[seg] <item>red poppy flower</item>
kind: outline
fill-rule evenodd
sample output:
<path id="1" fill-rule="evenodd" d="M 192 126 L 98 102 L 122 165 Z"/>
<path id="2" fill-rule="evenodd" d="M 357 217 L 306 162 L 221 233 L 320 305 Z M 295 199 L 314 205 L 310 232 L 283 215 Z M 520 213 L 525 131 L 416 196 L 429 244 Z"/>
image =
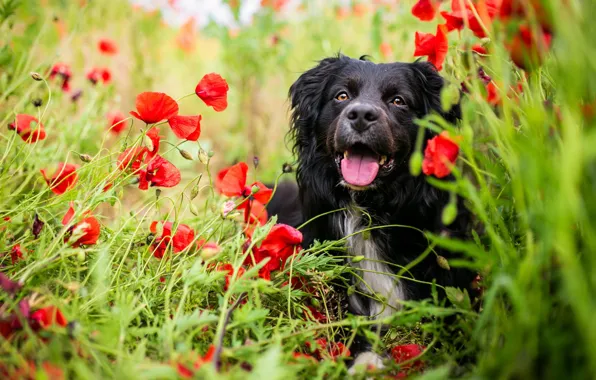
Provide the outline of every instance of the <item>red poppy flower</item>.
<path id="1" fill-rule="evenodd" d="M 423 173 L 426 175 L 433 175 L 438 178 L 442 178 L 450 174 L 452 165 L 456 161 L 459 151 L 459 147 L 455 141 L 449 137 L 448 131 L 443 131 L 442 133 L 434 137 L 428 141 L 424 154 L 422 166 Z"/>
<path id="2" fill-rule="evenodd" d="M 105 84 L 109 83 L 111 79 L 111 72 L 106 68 L 92 68 L 87 74 L 87 79 L 94 85 L 101 81 Z"/>
<path id="3" fill-rule="evenodd" d="M 118 47 L 115 41 L 112 40 L 107 38 L 103 38 L 99 40 L 98 44 L 98 48 L 101 53 L 107 55 L 114 55 L 118 53 Z"/>
<path id="4" fill-rule="evenodd" d="M 53 306 L 49 306 L 44 308 L 37 310 L 31 313 L 29 317 L 31 328 L 36 331 L 40 329 L 46 329 L 54 325 L 57 325 L 62 327 L 66 327 L 68 322 L 65 317 L 62 313 L 57 307 Z"/>
<path id="5" fill-rule="evenodd" d="M 308 310 L 304 310 L 304 315 L 307 320 L 313 321 L 317 321 L 321 323 L 326 323 L 327 321 L 327 316 L 309 305 L 305 305 Z"/>
<path id="6" fill-rule="evenodd" d="M 200 124 L 202 117 L 201 115 L 195 116 L 181 116 L 177 115 L 172 117 L 167 120 L 171 128 L 175 135 L 179 138 L 188 140 L 193 141 L 197 141 L 200 136 L 201 130 Z"/>
<path id="7" fill-rule="evenodd" d="M 219 112 L 225 110 L 227 107 L 227 93 L 229 88 L 226 80 L 216 73 L 205 74 L 196 87 L 195 90 L 196 95 L 204 101 L 207 106 L 211 106 L 215 111 Z"/>
<path id="8" fill-rule="evenodd" d="M 68 234 L 65 240 L 69 240 L 73 235 L 77 240 L 71 243 L 72 247 L 78 247 L 82 245 L 92 245 L 96 244 L 100 234 L 100 223 L 96 218 L 92 216 L 90 212 L 86 212 L 84 218 L 79 222 L 75 224 L 68 229 Z M 75 213 L 73 202 L 70 202 L 69 208 L 63 218 L 62 223 L 65 226 L 71 222 Z"/>
<path id="9" fill-rule="evenodd" d="M 153 234 L 157 234 L 157 227 L 158 223 L 162 223 L 162 232 L 161 236 L 157 237 L 153 245 L 154 251 L 153 253 L 156 258 L 161 259 L 164 255 L 167 248 L 170 244 L 175 253 L 181 252 L 191 245 L 194 239 L 195 234 L 191 227 L 185 224 L 179 224 L 176 229 L 176 232 L 172 235 L 173 222 L 162 222 L 154 221 L 150 226 L 150 230 Z"/>
<path id="10" fill-rule="evenodd" d="M 51 80 L 58 76 L 62 79 L 62 83 L 61 88 L 64 92 L 70 92 L 70 80 L 72 76 L 72 73 L 68 64 L 62 63 L 56 63 L 52 68 L 50 72 L 50 78 Z"/>
<path id="11" fill-rule="evenodd" d="M 139 189 L 146 190 L 151 186 L 160 187 L 167 187 L 165 188 L 173 187 L 179 184 L 181 180 L 181 174 L 177 167 L 167 160 L 157 154 L 149 162 L 146 167 L 141 167 L 139 175 Z"/>
<path id="12" fill-rule="evenodd" d="M 540 0 L 502 0 L 500 6 L 499 15 L 502 20 L 507 21 L 513 17 L 522 20 L 526 20 L 530 17 L 529 13 L 535 16 L 542 29 L 549 32 L 552 31 L 552 16 L 548 9 L 548 6 L 543 5 Z"/>
<path id="13" fill-rule="evenodd" d="M 415 37 L 415 48 L 414 56 L 428 56 L 428 62 L 432 63 L 436 67 L 438 71 L 440 71 L 448 51 L 447 30 L 446 25 L 438 25 L 437 28 L 436 35 L 425 33 L 416 32 Z"/>
<path id="14" fill-rule="evenodd" d="M 57 169 L 51 178 L 48 177 L 46 173 L 46 169 L 41 169 L 40 171 L 46 182 L 52 191 L 53 192 L 58 195 L 62 194 L 70 189 L 75 186 L 78 179 L 76 171 L 78 169 L 78 165 L 65 163 L 59 163 Z"/>
<path id="15" fill-rule="evenodd" d="M 245 224 L 253 221 L 257 221 L 262 225 L 266 222 L 267 214 L 263 205 L 270 201 L 272 190 L 267 188 L 265 185 L 259 182 L 255 182 L 250 186 L 246 186 L 248 167 L 247 163 L 241 162 L 233 166 L 222 170 L 218 174 L 215 182 L 215 186 L 218 191 L 224 195 L 230 197 L 241 197 L 245 200 L 236 208 L 245 210 L 244 216 Z M 252 190 L 254 186 L 257 190 L 254 194 Z"/>
<path id="16" fill-rule="evenodd" d="M 486 48 L 480 44 L 474 44 L 471 48 L 472 51 L 479 54 L 484 55 L 488 54 L 488 52 Z"/>
<path id="17" fill-rule="evenodd" d="M 108 121 L 108 125 L 110 133 L 118 134 L 125 130 L 127 126 L 126 119 L 126 115 L 119 111 L 111 111 L 107 113 L 106 117 Z"/>
<path id="18" fill-rule="evenodd" d="M 136 97 L 136 107 L 137 111 L 131 111 L 130 114 L 138 119 L 143 121 L 148 124 L 152 124 L 164 120 L 168 119 L 178 114 L 179 108 L 177 102 L 169 96 L 164 93 L 158 92 L 143 92 Z"/>
<path id="19" fill-rule="evenodd" d="M 121 170 L 127 170 L 129 167 L 134 172 L 138 171 L 143 163 L 147 162 L 155 156 L 159 149 L 160 143 L 159 128 L 154 127 L 146 132 L 146 136 L 150 139 L 152 148 L 138 146 L 127 149 L 120 154 L 118 158 L 118 168 Z"/>
<path id="20" fill-rule="evenodd" d="M 22 250 L 20 244 L 16 244 L 18 245 L 13 246 L 11 250 L 11 261 L 13 265 L 23 258 L 23 255 Z"/>
<path id="21" fill-rule="evenodd" d="M 486 87 L 487 91 L 487 99 L 488 103 L 494 106 L 494 105 L 498 105 L 501 101 L 501 97 L 498 89 L 494 81 L 490 81 L 487 85 Z"/>
<path id="22" fill-rule="evenodd" d="M 216 270 L 222 272 L 226 272 L 224 290 L 228 290 L 230 284 L 232 279 L 240 279 L 244 274 L 246 270 L 242 267 L 238 267 L 235 272 L 233 264 L 228 263 L 224 263 L 226 264 L 221 264 L 217 265 Z"/>
<path id="23" fill-rule="evenodd" d="M 422 354 L 425 347 L 414 344 L 409 344 L 405 345 L 396 346 L 391 350 L 391 354 L 395 362 L 399 364 L 408 361 L 412 360 L 418 357 Z M 401 366 L 402 371 L 398 372 L 397 378 L 406 378 L 411 371 L 419 371 L 423 369 L 424 365 L 423 360 L 415 360 L 417 361 L 410 362 Z"/>
<path id="24" fill-rule="evenodd" d="M 275 224 L 272 228 L 266 238 L 262 242 L 259 248 L 259 251 L 264 252 L 274 259 L 269 262 L 274 262 L 272 270 L 283 268 L 285 262 L 288 258 L 302 249 L 301 244 L 303 240 L 303 236 L 300 231 L 286 224 Z"/>
<path id="25" fill-rule="evenodd" d="M 414 5 L 411 10 L 412 14 L 416 17 L 422 21 L 429 21 L 433 20 L 436 15 L 438 9 L 440 5 L 440 1 L 432 0 L 418 0 Z"/>
<path id="26" fill-rule="evenodd" d="M 460 0 L 452 0 L 452 12 L 441 12 L 441 15 L 445 18 L 448 31 L 457 30 L 462 30 L 466 23 L 466 20 L 470 29 L 477 37 L 482 38 L 486 37 L 486 33 L 482 26 L 483 23 L 486 28 L 489 28 L 494 17 L 498 14 L 499 8 L 500 0 L 479 0 L 475 1 L 474 7 L 470 6 L 467 2 L 463 2 L 465 6 L 461 7 L 462 3 Z M 478 14 L 479 18 L 475 16 Z"/>
<path id="27" fill-rule="evenodd" d="M 312 351 L 314 356 L 320 360 L 326 358 L 324 357 L 329 357 L 334 360 L 339 356 L 348 357 L 352 354 L 350 351 L 343 343 L 339 342 L 329 342 L 324 338 L 320 338 L 315 341 L 315 345 L 313 348 L 310 342 L 306 342 L 306 346 Z"/>
<path id="28" fill-rule="evenodd" d="M 292 354 L 294 359 L 302 360 L 306 360 L 311 361 L 316 363 L 317 360 L 312 356 L 310 355 L 298 352 L 295 352 Z"/>
<path id="29" fill-rule="evenodd" d="M 214 345 L 210 345 L 207 351 L 203 357 L 199 355 L 192 365 L 192 368 L 190 368 L 181 363 L 176 363 L 176 368 L 179 376 L 185 379 L 190 379 L 194 377 L 196 371 L 198 370 L 205 364 L 213 361 L 213 357 L 216 350 Z"/>
<path id="30" fill-rule="evenodd" d="M 22 114 L 17 114 L 14 122 L 8 125 L 8 129 L 15 130 L 22 140 L 28 143 L 34 143 L 40 140 L 45 139 L 46 133 L 43 124 L 38 121 L 38 119 L 30 115 Z"/>
<path id="31" fill-rule="evenodd" d="M 524 70 L 528 70 L 538 66 L 541 64 L 550 49 L 552 38 L 551 34 L 542 30 L 539 30 L 537 35 L 532 28 L 525 25 L 520 25 L 518 31 L 514 36 L 511 42 L 506 45 L 512 60 L 518 67 Z"/>

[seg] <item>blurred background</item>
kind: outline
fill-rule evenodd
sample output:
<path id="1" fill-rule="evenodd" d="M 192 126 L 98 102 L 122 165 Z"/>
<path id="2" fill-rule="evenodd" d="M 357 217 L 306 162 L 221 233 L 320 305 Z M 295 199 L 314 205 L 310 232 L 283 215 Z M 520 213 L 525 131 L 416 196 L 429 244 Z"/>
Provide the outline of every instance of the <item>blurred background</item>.
<path id="1" fill-rule="evenodd" d="M 24 0 L 28 5 L 18 7 L 18 17 L 11 18 L 14 37 L 10 42 L 10 50 L 0 51 L 0 59 L 9 59 L 12 53 L 31 50 L 28 61 L 40 64 L 39 71 L 46 72 L 57 62 L 67 64 L 72 72 L 69 91 L 63 91 L 56 83 L 54 99 L 64 107 L 97 108 L 86 112 L 83 124 L 106 123 L 106 114 L 115 110 L 127 114 L 133 109 L 136 95 L 143 91 L 162 91 L 177 99 L 192 93 L 198 81 L 206 73 L 217 72 L 227 79 L 230 87 L 228 109 L 220 114 L 206 107 L 193 96 L 180 101 L 181 114 L 202 114 L 202 134 L 198 144 L 187 142 L 181 147 L 196 156 L 201 148 L 214 151 L 213 164 L 216 169 L 239 160 L 252 161 L 255 155 L 260 159 L 259 176 L 264 180 L 273 180 L 284 162 L 293 162 L 286 134 L 288 127 L 288 109 L 287 94 L 289 87 L 298 76 L 322 58 L 340 53 L 355 57 L 367 55 L 375 62 L 413 60 L 415 30 L 433 32 L 436 23 L 422 23 L 410 14 L 412 2 L 391 0 L 129 0 L 86 1 L 82 0 Z M 103 86 L 91 86 L 85 75 L 94 67 L 108 68 L 111 80 Z M 117 54 L 107 56 L 98 50 L 98 42 L 107 39 L 116 44 Z M 80 138 L 97 139 L 96 135 L 84 132 L 87 127 L 74 120 L 70 130 Z M 187 161 L 179 157 L 175 164 L 185 172 L 193 172 L 199 161 Z M 50 112 L 59 112 L 60 107 L 51 107 Z"/>

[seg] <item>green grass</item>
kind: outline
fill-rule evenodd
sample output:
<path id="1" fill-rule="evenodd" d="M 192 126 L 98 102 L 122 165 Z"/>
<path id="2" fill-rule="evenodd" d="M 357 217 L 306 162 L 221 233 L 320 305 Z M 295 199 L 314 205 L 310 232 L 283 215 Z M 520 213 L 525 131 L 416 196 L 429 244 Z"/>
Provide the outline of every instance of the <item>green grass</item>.
<path id="1" fill-rule="evenodd" d="M 69 378 L 178 378 L 174 362 L 191 363 L 212 344 L 222 348 L 222 365 L 218 373 L 213 365 L 202 366 L 196 378 L 343 378 L 348 374 L 344 359 L 294 360 L 293 352 L 309 353 L 306 343 L 319 338 L 349 342 L 357 331 L 368 335 L 380 350 L 407 343 L 425 344 L 423 378 L 594 378 L 596 374 L 596 255 L 596 118 L 587 116 L 584 105 L 595 103 L 596 83 L 595 7 L 590 2 L 570 1 L 555 8 L 553 49 L 541 67 L 525 76 L 510 63 L 499 27 L 491 35 L 491 55 L 479 61 L 462 52 L 477 39 L 468 31 L 450 34 L 450 51 L 442 74 L 454 84 L 466 81 L 471 92 L 462 99 L 463 121 L 457 128 L 432 118 L 419 122 L 424 128 L 445 129 L 463 136 L 454 183 L 431 182 L 464 198 L 479 223 L 476 239 L 466 242 L 428 234 L 433 245 L 462 251 L 466 259 L 449 261 L 451 267 L 466 266 L 481 273 L 485 289 L 481 310 L 475 310 L 452 289 L 453 307 L 435 299 L 405 302 L 402 310 L 379 322 L 347 315 L 343 299 L 330 288 L 349 272 L 340 257 L 326 253 L 343 249 L 344 242 L 323 242 L 305 250 L 268 281 L 259 278 L 254 267 L 224 291 L 224 273 L 213 270 L 209 264 L 230 262 L 238 268 L 244 259 L 242 228 L 237 219 L 220 217 L 224 198 L 213 191 L 214 172 L 236 160 L 250 161 L 258 154 L 261 164 L 248 177 L 271 182 L 280 176 L 282 163 L 294 161 L 286 146 L 288 86 L 316 60 L 341 51 L 354 57 L 369 53 L 380 62 L 379 41 L 391 42 L 395 53 L 389 60 L 412 60 L 414 31 L 434 31 L 434 23 L 422 23 L 411 16 L 407 5 L 337 21 L 331 8 L 288 23 L 269 13 L 256 18 L 254 24 L 232 38 L 227 30 L 210 27 L 200 33 L 196 52 L 183 53 L 174 42 L 177 31 L 160 26 L 159 16 L 134 11 L 120 1 L 94 1 L 83 7 L 73 1 L 0 1 L 0 254 L 1 272 L 24 285 L 15 295 L 0 293 L 0 318 L 6 318 L 25 297 L 35 309 L 55 304 L 62 310 L 70 325 L 34 332 L 27 326 L 7 340 L 0 338 L 1 370 L 12 372 L 31 361 L 59 366 Z M 182 183 L 173 189 L 139 191 L 133 177 L 116 170 L 116 157 L 126 147 L 143 144 L 139 130 L 145 127 L 136 119 L 119 138 L 107 133 L 105 113 L 111 109 L 133 110 L 135 95 L 145 90 L 163 91 L 178 99 L 190 93 L 204 72 L 219 72 L 230 82 L 230 106 L 224 113 L 215 113 L 193 96 L 181 100 L 181 114 L 203 114 L 200 144 L 187 142 L 180 146 L 196 158 L 190 162 L 181 157 L 174 146 L 178 141 L 164 126 L 160 153 L 182 170 Z M 153 257 L 149 224 L 157 219 L 190 225 L 198 236 L 219 244 L 221 253 L 209 259 L 192 248 L 159 260 Z M 102 223 L 98 244 L 74 249 L 64 239 L 67 229 L 60 224 L 71 200 L 76 203 L 77 219 L 90 210 Z M 53 195 L 38 171 L 61 162 L 80 164 L 78 185 L 62 195 Z M 83 97 L 75 104 L 51 81 L 33 81 L 28 72 L 46 73 L 57 60 L 72 64 L 74 89 L 83 89 Z M 28 145 L 6 127 L 18 112 L 36 115 L 46 127 L 48 138 Z M 474 73 L 480 64 L 503 90 L 522 79 L 524 91 L 517 100 L 502 93 L 503 103 L 496 108 L 485 102 L 486 91 Z M 93 87 L 84 80 L 86 68 L 105 65 L 113 71 L 113 84 Z M 94 46 L 98 37 L 116 38 L 122 51 L 114 59 L 99 55 Z M 296 276 L 305 276 L 315 294 L 283 285 Z M 304 318 L 307 304 L 329 315 L 325 324 Z M 259 245 L 274 221 L 256 231 L 251 244 Z M 24 251 L 23 259 L 13 264 L 9 252 L 18 243 Z M 33 237 L 32 226 L 36 214 L 45 224 L 38 238 Z M 382 322 L 392 326 L 386 337 L 376 336 L 374 327 Z M 66 26 L 67 34 L 60 39 L 54 16 Z M 393 364 L 375 375 L 397 373 L 399 364 Z M 213 151 L 208 163 L 197 158 L 200 151 Z M 278 46 L 268 43 L 273 33 L 282 36 Z M 442 321 L 453 315 L 457 321 L 449 326 Z M 81 162 L 79 154 L 91 155 L 91 162 Z M 39 109 L 31 104 L 36 97 L 44 102 Z M 407 281 L 410 275 L 404 270 L 397 275 Z M 102 191 L 108 181 L 114 181 L 111 190 Z"/>

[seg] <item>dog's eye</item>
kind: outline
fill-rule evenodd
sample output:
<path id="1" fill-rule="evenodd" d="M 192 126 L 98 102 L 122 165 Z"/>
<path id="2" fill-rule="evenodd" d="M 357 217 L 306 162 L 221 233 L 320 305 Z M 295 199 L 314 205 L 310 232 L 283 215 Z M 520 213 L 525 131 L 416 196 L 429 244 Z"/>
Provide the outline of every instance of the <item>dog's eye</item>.
<path id="1" fill-rule="evenodd" d="M 404 99 L 400 96 L 396 96 L 396 97 L 392 99 L 391 104 L 398 106 L 401 106 L 406 104 Z"/>
<path id="2" fill-rule="evenodd" d="M 339 101 L 344 101 L 349 99 L 349 97 L 347 93 L 345 92 L 341 92 L 337 95 L 336 95 L 335 99 Z"/>

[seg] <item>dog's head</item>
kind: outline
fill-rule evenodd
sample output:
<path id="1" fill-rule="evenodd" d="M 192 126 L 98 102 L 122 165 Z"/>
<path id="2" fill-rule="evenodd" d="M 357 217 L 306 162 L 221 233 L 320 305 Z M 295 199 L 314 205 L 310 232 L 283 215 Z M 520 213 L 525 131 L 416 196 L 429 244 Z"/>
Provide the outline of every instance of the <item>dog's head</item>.
<path id="1" fill-rule="evenodd" d="M 377 188 L 394 179 L 397 172 L 406 168 L 408 159 L 414 147 L 419 127 L 414 121 L 434 111 L 450 122 L 455 122 L 460 114 L 459 105 L 446 112 L 441 109 L 440 92 L 444 82 L 433 66 L 426 62 L 378 64 L 367 61 L 340 56 L 322 60 L 319 65 L 304 73 L 290 88 L 292 115 L 292 129 L 300 166 L 321 165 L 332 170 L 336 182 L 355 190 L 364 190 Z"/>

